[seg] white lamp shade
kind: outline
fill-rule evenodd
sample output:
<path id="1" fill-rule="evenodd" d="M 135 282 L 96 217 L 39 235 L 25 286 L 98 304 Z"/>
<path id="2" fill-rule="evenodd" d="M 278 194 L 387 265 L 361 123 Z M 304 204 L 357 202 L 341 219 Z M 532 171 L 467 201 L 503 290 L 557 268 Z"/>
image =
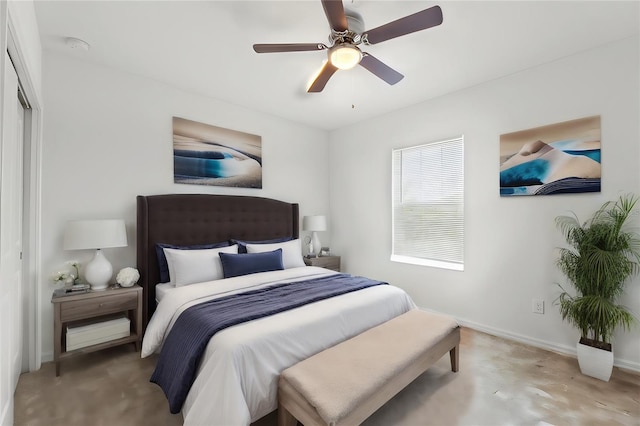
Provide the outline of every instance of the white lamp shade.
<path id="1" fill-rule="evenodd" d="M 67 250 L 96 249 L 127 246 L 127 240 L 125 224 L 123 220 L 115 219 L 113 220 L 87 220 L 69 221 L 65 227 L 63 248 Z"/>
<path id="2" fill-rule="evenodd" d="M 303 216 L 303 230 L 312 231 L 326 231 L 327 227 L 326 221 L 326 217 L 321 215 L 314 216 Z"/>

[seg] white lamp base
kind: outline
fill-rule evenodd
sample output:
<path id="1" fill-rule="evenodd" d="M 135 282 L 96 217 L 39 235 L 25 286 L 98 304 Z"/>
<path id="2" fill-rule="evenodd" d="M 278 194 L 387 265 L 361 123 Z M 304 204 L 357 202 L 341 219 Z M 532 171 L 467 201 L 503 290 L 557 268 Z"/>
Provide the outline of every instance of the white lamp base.
<path id="1" fill-rule="evenodd" d="M 311 239 L 312 247 L 312 254 L 314 254 L 319 255 L 321 248 L 321 243 L 317 232 L 313 230 Z"/>
<path id="2" fill-rule="evenodd" d="M 111 264 L 102 253 L 100 249 L 97 249 L 93 260 L 86 265 L 85 272 L 85 277 L 88 283 L 91 284 L 91 289 L 97 291 L 106 290 L 113 273 L 112 265 Z"/>

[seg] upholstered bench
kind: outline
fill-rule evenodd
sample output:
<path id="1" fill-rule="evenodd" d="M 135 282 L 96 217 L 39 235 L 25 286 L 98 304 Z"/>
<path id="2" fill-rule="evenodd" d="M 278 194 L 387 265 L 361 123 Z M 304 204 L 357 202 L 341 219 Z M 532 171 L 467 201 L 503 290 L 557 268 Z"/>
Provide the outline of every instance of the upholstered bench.
<path id="1" fill-rule="evenodd" d="M 319 425 L 357 425 L 361 423 L 449 351 L 452 371 L 458 372 L 460 330 L 455 320 L 446 316 L 429 313 L 415 309 L 397 317 L 335 346 L 327 349 L 283 371 L 279 379 L 278 400 L 278 426 L 295 426 L 298 420 L 306 426 Z"/>

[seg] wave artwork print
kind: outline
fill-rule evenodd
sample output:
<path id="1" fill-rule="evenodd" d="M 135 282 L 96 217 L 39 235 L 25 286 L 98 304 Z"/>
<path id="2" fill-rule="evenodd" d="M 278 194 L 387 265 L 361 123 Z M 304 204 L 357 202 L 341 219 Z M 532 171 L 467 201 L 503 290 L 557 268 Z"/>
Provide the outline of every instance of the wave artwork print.
<path id="1" fill-rule="evenodd" d="M 542 195 L 595 192 L 601 192 L 601 145 L 600 116 L 594 116 L 506 134 L 500 136 L 500 196 Z"/>
<path id="2" fill-rule="evenodd" d="M 262 168 L 261 137 L 246 133 L 179 118 L 173 117 L 174 182 L 182 184 L 210 185 L 231 187 L 262 188 Z"/>

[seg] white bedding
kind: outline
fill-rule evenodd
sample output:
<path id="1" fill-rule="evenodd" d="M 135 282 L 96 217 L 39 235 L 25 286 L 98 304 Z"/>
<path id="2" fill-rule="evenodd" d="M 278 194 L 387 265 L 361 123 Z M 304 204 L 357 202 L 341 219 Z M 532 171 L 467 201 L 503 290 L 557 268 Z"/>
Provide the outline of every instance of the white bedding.
<path id="1" fill-rule="evenodd" d="M 282 370 L 318 352 L 414 308 L 415 304 L 404 291 L 390 285 L 373 287 L 317 302 L 271 316 L 234 326 L 219 332 L 212 337 L 203 355 L 196 379 L 188 395 L 182 410 L 185 424 L 230 425 L 247 425 L 277 408 L 277 380 Z M 164 339 L 178 315 L 188 307 L 206 300 L 265 286 L 335 274 L 335 272 L 315 267 L 303 267 L 249 275 L 176 288 L 162 298 L 148 326 L 143 341 L 142 358 L 160 350 Z"/>
<path id="2" fill-rule="evenodd" d="M 165 295 L 168 291 L 175 288 L 175 286 L 170 283 L 159 283 L 161 284 L 157 284 L 155 288 L 156 294 L 155 299 L 156 297 L 156 302 L 159 303 L 160 301 Z"/>

